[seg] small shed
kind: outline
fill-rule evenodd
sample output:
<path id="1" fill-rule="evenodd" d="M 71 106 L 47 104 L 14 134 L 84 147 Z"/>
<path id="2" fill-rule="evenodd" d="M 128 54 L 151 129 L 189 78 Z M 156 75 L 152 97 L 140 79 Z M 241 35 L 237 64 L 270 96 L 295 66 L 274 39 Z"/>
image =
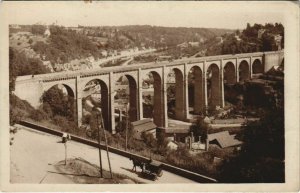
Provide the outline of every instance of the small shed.
<path id="1" fill-rule="evenodd" d="M 208 134 L 208 139 L 209 143 L 214 144 L 216 144 L 222 148 L 232 147 L 236 146 L 240 146 L 242 143 L 243 142 L 236 139 L 235 140 L 235 135 L 230 135 L 228 131 L 225 131 L 216 133 Z"/>
<path id="2" fill-rule="evenodd" d="M 179 142 L 183 142 L 183 143 L 185 142 L 185 138 L 189 136 L 190 136 L 190 130 L 189 126 L 187 127 L 182 126 L 181 128 L 177 127 L 165 128 L 164 130 L 166 138 L 167 137 L 172 140 Z"/>
<path id="3" fill-rule="evenodd" d="M 146 118 L 148 119 L 144 119 L 136 121 L 131 123 L 131 126 L 134 132 L 133 136 L 135 139 L 142 140 L 142 133 L 148 133 L 153 134 L 154 137 L 156 137 L 156 127 L 158 127 L 154 124 L 152 119 Z"/>

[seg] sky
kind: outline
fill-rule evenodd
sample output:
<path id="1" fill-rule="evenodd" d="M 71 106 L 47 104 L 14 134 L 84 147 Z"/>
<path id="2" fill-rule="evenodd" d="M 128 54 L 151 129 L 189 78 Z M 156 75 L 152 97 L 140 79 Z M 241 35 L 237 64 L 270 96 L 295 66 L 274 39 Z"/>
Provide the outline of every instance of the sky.
<path id="1" fill-rule="evenodd" d="M 233 2 L 229 3 L 225 2 L 172 2 L 168 1 L 162 2 L 158 1 L 146 2 L 99 2 L 85 3 L 81 1 L 75 2 L 15 2 L 7 6 L 5 10 L 9 16 L 10 24 L 33 24 L 37 23 L 46 24 L 51 24 L 55 22 L 59 25 L 70 26 L 84 25 L 85 26 L 107 26 L 130 25 L 148 25 L 178 27 L 193 27 L 220 28 L 241 29 L 245 28 L 247 23 L 253 24 L 258 23 L 262 24 L 269 23 L 284 23 L 284 8 L 285 4 L 279 3 L 261 2 Z"/>

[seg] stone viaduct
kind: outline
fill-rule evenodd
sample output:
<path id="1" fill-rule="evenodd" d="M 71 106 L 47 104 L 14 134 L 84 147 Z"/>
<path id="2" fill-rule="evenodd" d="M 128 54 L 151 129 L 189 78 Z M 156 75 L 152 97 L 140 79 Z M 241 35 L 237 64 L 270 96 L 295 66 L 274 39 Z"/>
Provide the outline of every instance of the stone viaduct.
<path id="1" fill-rule="evenodd" d="M 113 133 L 115 133 L 115 122 L 114 101 L 115 87 L 116 81 L 122 76 L 126 76 L 129 83 L 129 116 L 131 121 L 143 119 L 142 90 L 142 82 L 148 73 L 152 74 L 154 81 L 154 106 L 153 119 L 156 124 L 161 127 L 168 127 L 167 102 L 167 76 L 171 71 L 175 72 L 175 117 L 179 120 L 187 120 L 189 112 L 188 97 L 188 77 L 190 72 L 194 73 L 194 111 L 199 112 L 208 107 L 208 105 L 215 107 L 217 106 L 224 107 L 224 83 L 233 84 L 240 81 L 245 81 L 250 79 L 256 74 L 265 72 L 276 65 L 280 65 L 284 59 L 283 50 L 282 51 L 249 53 L 232 55 L 224 55 L 182 59 L 169 62 L 149 63 L 137 64 L 126 66 L 110 67 L 99 69 L 80 71 L 54 73 L 31 76 L 23 76 L 17 77 L 15 90 L 14 93 L 23 100 L 26 100 L 35 107 L 38 107 L 41 103 L 40 99 L 44 92 L 54 86 L 59 84 L 64 86 L 70 95 L 74 97 L 76 104 L 76 117 L 78 121 L 78 125 L 81 125 L 82 115 L 82 105 L 83 91 L 86 85 L 92 80 L 96 80 L 100 83 L 101 89 L 102 109 L 105 127 Z M 208 93 L 208 78 L 210 81 L 210 93 Z"/>

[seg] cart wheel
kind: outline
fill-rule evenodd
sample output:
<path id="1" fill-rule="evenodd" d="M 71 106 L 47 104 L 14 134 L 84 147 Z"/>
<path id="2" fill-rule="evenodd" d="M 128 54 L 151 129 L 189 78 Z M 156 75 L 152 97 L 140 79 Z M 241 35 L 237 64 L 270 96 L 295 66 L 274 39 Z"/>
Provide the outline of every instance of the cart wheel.
<path id="1" fill-rule="evenodd" d="M 158 175 L 158 177 L 161 177 L 163 175 L 163 171 L 160 171 Z"/>

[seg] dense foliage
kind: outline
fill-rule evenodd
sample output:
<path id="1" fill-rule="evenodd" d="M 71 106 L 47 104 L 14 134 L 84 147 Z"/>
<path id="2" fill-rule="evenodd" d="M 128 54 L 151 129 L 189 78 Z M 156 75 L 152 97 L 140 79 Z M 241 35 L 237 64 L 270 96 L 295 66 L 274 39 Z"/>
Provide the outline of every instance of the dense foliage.
<path id="1" fill-rule="evenodd" d="M 230 31 L 231 30 L 219 29 L 193 28 L 177 27 L 164 27 L 144 25 L 142 26 L 124 26 L 120 27 L 120 30 L 125 31 L 125 34 L 133 39 L 137 42 L 145 43 L 143 44 L 157 48 L 166 46 L 169 47 L 173 47 L 181 43 L 185 42 L 189 42 L 205 40 L 222 34 Z"/>
<path id="2" fill-rule="evenodd" d="M 113 50 L 118 50 L 118 51 L 130 48 L 146 48 L 153 47 L 158 49 L 167 47 L 174 49 L 171 53 L 180 51 L 176 46 L 184 42 L 194 42 L 192 41 L 202 42 L 229 31 L 231 31 L 223 29 L 187 28 L 160 27 L 152 26 L 130 26 L 108 27 L 87 27 L 77 28 L 80 30 L 78 31 L 54 25 L 50 27 L 50 35 L 48 43 L 40 41 L 31 46 L 35 51 L 45 57 L 45 59 L 51 61 L 52 64 L 57 63 L 66 63 L 73 59 L 77 59 L 92 56 L 96 59 L 102 57 L 101 51 L 105 50 L 109 52 Z M 35 34 L 40 34 L 43 30 L 40 25 L 36 25 L 31 27 Z M 198 53 L 195 48 L 190 47 L 185 51 L 182 52 L 191 53 L 189 52 Z"/>
<path id="3" fill-rule="evenodd" d="M 12 48 L 9 48 L 9 73 L 10 91 L 13 91 L 14 89 L 15 80 L 17 76 L 30 75 L 40 74 L 49 73 L 50 71 L 48 68 L 43 65 L 42 61 L 37 58 L 28 58 L 22 51 L 21 53 Z"/>
<path id="4" fill-rule="evenodd" d="M 238 30 L 234 33 L 222 35 L 223 41 L 221 44 L 216 44 L 208 48 L 206 55 L 211 55 L 230 54 L 247 53 L 251 52 L 270 51 L 274 51 L 278 49 L 274 36 L 278 35 L 282 36 L 281 44 L 281 48 L 284 48 L 284 28 L 282 24 L 278 23 L 272 24 L 268 23 L 264 25 L 258 24 L 254 24 L 252 27 L 248 22 L 246 29 L 242 30 L 242 32 L 238 31 Z"/>
<path id="5" fill-rule="evenodd" d="M 284 182 L 285 180 L 284 159 L 285 161 L 284 152 L 284 118 L 283 91 L 283 87 L 277 87 L 275 93 L 267 98 L 263 101 L 266 103 L 262 112 L 261 119 L 260 121 L 252 122 L 248 123 L 243 130 L 241 138 L 244 143 L 239 154 L 230 158 L 226 159 L 220 167 L 220 174 L 219 179 L 223 182 L 239 183 L 248 182 Z"/>
<path id="6" fill-rule="evenodd" d="M 202 117 L 198 119 L 195 123 L 190 126 L 191 133 L 192 131 L 196 139 L 200 136 L 201 136 L 201 142 L 204 143 L 205 143 L 207 138 L 207 134 L 208 134 L 210 129 L 208 123 L 204 122 L 204 118 Z"/>
<path id="7" fill-rule="evenodd" d="M 57 115 L 60 116 L 68 118 L 70 120 L 74 120 L 74 97 L 70 96 L 67 94 L 63 93 L 62 89 L 61 89 L 56 86 L 54 86 L 44 93 L 41 98 L 41 101 L 43 105 L 43 110 L 51 117 L 53 117 Z"/>
<path id="8" fill-rule="evenodd" d="M 31 33 L 37 35 L 44 35 L 46 28 L 47 27 L 43 25 L 39 25 L 35 24 L 37 25 L 32 25 L 31 28 Z"/>
<path id="9" fill-rule="evenodd" d="M 67 28 L 56 26 L 51 26 L 50 29 L 51 34 L 49 38 L 49 43 L 47 43 L 40 41 L 31 46 L 37 53 L 38 53 L 45 57 L 45 59 L 50 61 L 52 64 L 57 63 L 64 63 L 68 62 L 73 59 L 79 59 L 79 58 L 92 56 L 95 58 L 99 58 L 101 54 L 100 53 L 96 44 L 93 43 L 87 36 L 80 34 L 75 31 L 66 29 Z"/>

